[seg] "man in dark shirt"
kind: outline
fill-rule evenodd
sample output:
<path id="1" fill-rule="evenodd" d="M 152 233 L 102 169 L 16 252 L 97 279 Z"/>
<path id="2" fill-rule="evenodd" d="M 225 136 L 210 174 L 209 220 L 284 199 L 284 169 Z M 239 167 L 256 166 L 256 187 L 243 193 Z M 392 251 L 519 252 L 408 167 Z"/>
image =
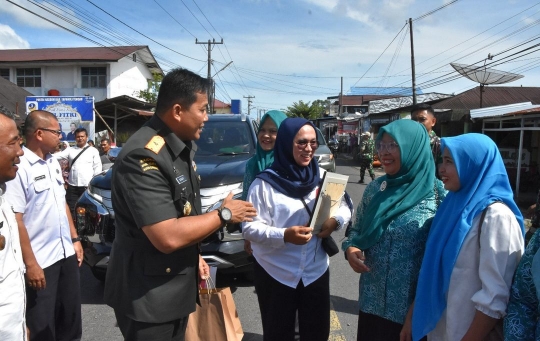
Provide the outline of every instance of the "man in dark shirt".
<path id="1" fill-rule="evenodd" d="M 129 340 L 183 340 L 189 314 L 195 310 L 195 303 L 198 296 L 197 282 L 209 275 L 209 269 L 199 253 L 198 243 L 225 224 L 251 221 L 256 212 L 251 203 L 232 199 L 232 192 L 225 198 L 220 209 L 202 214 L 199 184 L 200 180 L 193 159 L 196 149 L 195 140 L 199 139 L 204 123 L 208 120 L 207 111 L 208 101 L 206 93 L 210 85 L 207 80 L 185 69 L 174 69 L 166 75 L 161 84 L 154 116 L 129 139 L 115 161 L 112 177 L 112 202 L 115 213 L 116 233 L 110 257 L 105 285 L 104 300 L 114 309 L 118 324 L 124 337 Z"/>

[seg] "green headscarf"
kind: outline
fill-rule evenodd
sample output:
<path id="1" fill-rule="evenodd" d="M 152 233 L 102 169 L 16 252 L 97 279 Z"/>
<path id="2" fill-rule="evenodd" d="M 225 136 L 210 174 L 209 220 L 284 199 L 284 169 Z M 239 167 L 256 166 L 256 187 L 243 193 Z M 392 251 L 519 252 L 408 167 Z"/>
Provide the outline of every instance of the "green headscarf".
<path id="1" fill-rule="evenodd" d="M 257 140 L 256 154 L 247 161 L 244 177 L 243 186 L 242 200 L 246 200 L 248 190 L 256 175 L 267 168 L 271 166 L 274 161 L 274 150 L 266 151 L 263 150 Z M 276 110 L 272 110 L 265 113 L 261 119 L 257 133 L 258 134 L 265 121 L 269 118 L 273 120 L 277 128 L 279 129 L 280 125 L 287 117 L 282 111 Z"/>
<path id="2" fill-rule="evenodd" d="M 362 249 L 367 249 L 376 243 L 392 221 L 413 207 L 422 200 L 433 195 L 435 178 L 435 167 L 432 156 L 427 132 L 424 126 L 414 121 L 404 119 L 395 121 L 381 128 L 376 139 L 378 143 L 385 133 L 390 135 L 399 146 L 401 157 L 401 167 L 396 175 L 386 175 L 377 179 L 381 182 L 380 190 L 374 195 L 369 204 L 362 219 L 364 225 L 360 227 L 361 233 L 352 240 L 352 245 Z"/>

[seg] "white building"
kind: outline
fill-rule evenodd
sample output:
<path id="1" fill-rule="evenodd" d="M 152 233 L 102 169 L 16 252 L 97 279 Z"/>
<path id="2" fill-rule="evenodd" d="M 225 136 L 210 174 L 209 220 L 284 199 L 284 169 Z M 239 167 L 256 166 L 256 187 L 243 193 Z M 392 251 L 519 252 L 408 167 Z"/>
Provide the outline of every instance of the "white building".
<path id="1" fill-rule="evenodd" d="M 116 46 L 111 47 L 46 48 L 35 49 L 0 50 L 0 76 L 16 84 L 36 96 L 58 95 L 63 96 L 93 96 L 96 102 L 109 98 L 125 95 L 134 97 L 134 92 L 147 88 L 148 80 L 152 80 L 152 73 L 164 74 L 147 46 Z"/>

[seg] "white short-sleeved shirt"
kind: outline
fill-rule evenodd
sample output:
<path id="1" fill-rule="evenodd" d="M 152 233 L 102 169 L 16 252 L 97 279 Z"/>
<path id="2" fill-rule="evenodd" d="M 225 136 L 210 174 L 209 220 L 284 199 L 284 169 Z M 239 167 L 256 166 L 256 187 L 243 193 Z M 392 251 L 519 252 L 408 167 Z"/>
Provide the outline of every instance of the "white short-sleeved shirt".
<path id="1" fill-rule="evenodd" d="M 87 187 L 92 177 L 102 172 L 102 167 L 101 158 L 97 149 L 91 146 L 80 155 L 72 166 L 68 178 L 68 184 L 73 186 L 82 187 Z M 72 164 L 74 159 L 78 156 L 87 145 L 83 146 L 85 147 L 80 148 L 76 146 L 66 149 L 53 155 L 58 159 L 67 159 L 70 165 Z"/>
<path id="2" fill-rule="evenodd" d="M 481 230 L 480 238 L 478 234 L 481 214 L 474 218 L 471 229 L 465 238 L 451 275 L 447 297 L 447 306 L 434 330 L 428 334 L 428 340 L 445 341 L 461 340 L 469 328 L 477 310 L 493 318 L 499 319 L 505 317 L 513 276 L 523 253 L 524 241 L 521 229 L 512 211 L 505 205 L 501 203 L 496 203 L 488 207 Z"/>
<path id="3" fill-rule="evenodd" d="M 26 328 L 25 317 L 26 299 L 25 290 L 24 267 L 17 223 L 11 207 L 5 199 L 4 191 L 5 187 L 0 185 L 0 233 L 5 239 L 5 247 L 0 253 L 0 340 L 26 340 Z"/>
<path id="4" fill-rule="evenodd" d="M 59 163 L 50 153 L 44 160 L 27 148 L 23 147 L 24 155 L 20 157 L 19 169 L 16 178 L 6 183 L 7 187 L 6 197 L 16 213 L 23 213 L 23 221 L 27 229 L 32 249 L 40 267 L 45 268 L 60 260 L 75 254 L 71 238 L 70 228 L 66 212 L 66 207 L 64 183 Z"/>
<path id="5" fill-rule="evenodd" d="M 321 246 L 321 239 L 314 235 L 306 245 L 297 245 L 284 242 L 285 229 L 292 226 L 306 226 L 309 221 L 309 214 L 301 200 L 289 197 L 277 191 L 268 183 L 260 179 L 256 178 L 250 186 L 247 201 L 252 203 L 257 211 L 257 215 L 252 222 L 243 223 L 243 235 L 245 239 L 250 241 L 254 256 L 259 264 L 264 268 L 266 272 L 279 282 L 295 289 L 301 280 L 306 287 L 325 273 L 329 264 L 329 258 Z M 351 212 L 343 199 L 335 218 L 343 226 L 347 224 L 351 217 Z M 318 186 L 304 199 L 308 207 L 312 210 L 318 189 Z"/>

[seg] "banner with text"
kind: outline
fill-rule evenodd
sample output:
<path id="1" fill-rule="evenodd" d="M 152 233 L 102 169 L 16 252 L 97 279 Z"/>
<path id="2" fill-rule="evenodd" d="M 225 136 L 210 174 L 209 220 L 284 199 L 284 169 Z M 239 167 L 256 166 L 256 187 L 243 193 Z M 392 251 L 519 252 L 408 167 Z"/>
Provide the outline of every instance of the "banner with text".
<path id="1" fill-rule="evenodd" d="M 88 140 L 94 140 L 95 125 L 94 104 L 94 98 L 90 96 L 28 96 L 26 99 L 26 110 L 27 114 L 35 110 L 44 110 L 53 113 L 57 118 L 60 124 L 60 128 L 62 131 L 61 141 L 75 142 L 75 130 L 79 128 L 84 128 L 88 131 Z"/>

